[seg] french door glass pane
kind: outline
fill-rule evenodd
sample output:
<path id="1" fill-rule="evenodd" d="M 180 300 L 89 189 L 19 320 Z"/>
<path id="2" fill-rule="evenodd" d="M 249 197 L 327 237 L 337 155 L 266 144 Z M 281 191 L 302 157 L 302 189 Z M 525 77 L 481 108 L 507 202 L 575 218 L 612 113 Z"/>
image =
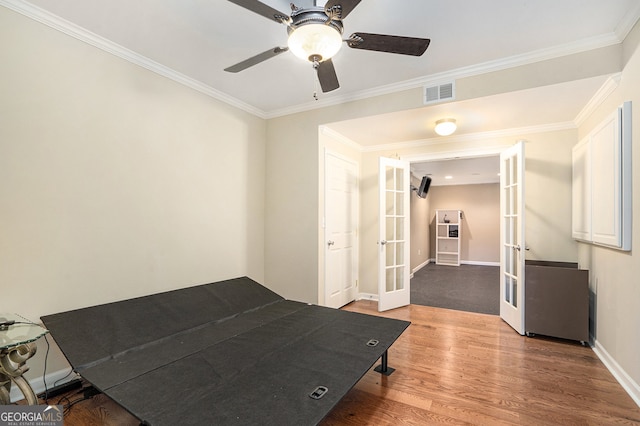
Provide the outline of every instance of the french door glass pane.
<path id="1" fill-rule="evenodd" d="M 511 291 L 510 293 L 511 287 L 510 282 L 511 280 L 509 276 L 505 274 L 504 279 L 504 298 L 505 302 L 509 303 L 511 302 L 510 297 L 511 299 Z"/>
<path id="2" fill-rule="evenodd" d="M 396 223 L 395 230 L 396 228 L 395 240 L 404 240 L 404 217 L 400 217 L 396 218 Z"/>
<path id="3" fill-rule="evenodd" d="M 394 180 L 395 173 L 395 169 L 391 167 L 387 167 L 385 173 L 386 182 L 386 186 L 385 189 L 388 190 L 394 190 L 395 188 L 395 178 Z"/>
<path id="4" fill-rule="evenodd" d="M 385 288 L 387 292 L 391 292 L 394 291 L 395 287 L 395 268 L 387 268 L 386 271 L 386 284 Z"/>
<path id="5" fill-rule="evenodd" d="M 395 265 L 403 265 L 405 261 L 404 256 L 404 244 L 403 242 L 399 242 L 395 244 L 396 248 L 396 254 Z"/>
<path id="6" fill-rule="evenodd" d="M 396 185 L 394 189 L 398 191 L 403 191 L 405 190 L 404 179 L 404 171 L 401 167 L 394 170 L 396 170 Z"/>
<path id="7" fill-rule="evenodd" d="M 396 262 L 395 261 L 395 248 L 396 244 L 392 242 L 387 242 L 385 249 L 386 255 L 386 266 L 390 267 L 395 266 Z"/>
<path id="8" fill-rule="evenodd" d="M 394 240 L 396 239 L 394 234 L 395 226 L 395 218 L 391 217 L 386 218 L 386 219 L 385 240 L 390 241 Z"/>
<path id="9" fill-rule="evenodd" d="M 511 242 L 510 238 L 511 234 L 511 223 L 509 219 L 509 217 L 505 217 L 504 220 L 504 231 L 505 239 L 504 243 L 507 244 Z"/>
<path id="10" fill-rule="evenodd" d="M 395 214 L 399 216 L 403 216 L 404 214 L 403 208 L 404 206 L 403 200 L 404 196 L 404 192 L 398 192 L 394 194 L 396 195 L 396 196 L 395 213 Z"/>
<path id="11" fill-rule="evenodd" d="M 404 268 L 405 267 L 402 266 L 395 268 L 396 272 L 396 290 L 400 290 L 404 289 Z"/>
<path id="12" fill-rule="evenodd" d="M 394 192 L 386 192 L 386 196 L 385 213 L 387 215 L 393 215 L 395 214 L 394 203 L 395 197 Z"/>
<path id="13" fill-rule="evenodd" d="M 505 211 L 502 213 L 506 215 L 511 213 L 511 191 L 509 187 L 505 187 L 503 193 L 505 201 Z"/>

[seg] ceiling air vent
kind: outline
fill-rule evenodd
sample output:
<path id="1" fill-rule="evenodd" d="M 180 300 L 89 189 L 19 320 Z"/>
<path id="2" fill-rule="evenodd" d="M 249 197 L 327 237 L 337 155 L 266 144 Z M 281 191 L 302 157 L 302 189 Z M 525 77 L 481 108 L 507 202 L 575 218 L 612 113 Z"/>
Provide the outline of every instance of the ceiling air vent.
<path id="1" fill-rule="evenodd" d="M 437 85 L 424 87 L 424 104 L 428 104 L 445 101 L 454 100 L 455 96 L 455 82 L 450 82 Z"/>

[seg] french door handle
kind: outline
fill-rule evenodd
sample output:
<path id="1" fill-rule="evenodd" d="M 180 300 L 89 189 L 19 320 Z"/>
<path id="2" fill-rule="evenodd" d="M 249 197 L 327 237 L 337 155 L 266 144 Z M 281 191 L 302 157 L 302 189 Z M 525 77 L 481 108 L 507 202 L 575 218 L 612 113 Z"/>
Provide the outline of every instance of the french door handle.
<path id="1" fill-rule="evenodd" d="M 515 248 L 515 249 L 519 251 L 521 251 L 521 249 L 520 245 L 517 245 L 513 247 Z"/>
<path id="2" fill-rule="evenodd" d="M 385 240 L 381 240 L 380 243 L 382 245 L 384 245 L 388 242 Z"/>
<path id="3" fill-rule="evenodd" d="M 335 244 L 335 242 L 331 240 L 330 239 L 327 243 L 328 246 L 331 246 Z"/>

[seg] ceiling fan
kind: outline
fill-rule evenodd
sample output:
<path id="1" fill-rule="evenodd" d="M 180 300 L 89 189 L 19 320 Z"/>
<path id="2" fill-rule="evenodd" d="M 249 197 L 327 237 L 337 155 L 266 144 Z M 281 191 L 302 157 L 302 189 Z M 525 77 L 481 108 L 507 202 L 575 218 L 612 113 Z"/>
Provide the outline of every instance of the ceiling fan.
<path id="1" fill-rule="evenodd" d="M 358 32 L 350 35 L 346 40 L 342 40 L 343 28 L 343 20 L 362 0 L 328 0 L 324 6 L 316 6 L 300 8 L 291 3 L 292 12 L 289 16 L 257 0 L 229 0 L 229 1 L 277 23 L 286 25 L 288 34 L 288 46 L 272 48 L 225 69 L 228 72 L 236 73 L 290 50 L 301 59 L 310 61 L 316 71 L 323 92 L 330 92 L 340 87 L 334 66 L 331 59 L 339 50 L 343 41 L 351 48 L 416 56 L 421 56 L 429 45 L 430 39 Z"/>

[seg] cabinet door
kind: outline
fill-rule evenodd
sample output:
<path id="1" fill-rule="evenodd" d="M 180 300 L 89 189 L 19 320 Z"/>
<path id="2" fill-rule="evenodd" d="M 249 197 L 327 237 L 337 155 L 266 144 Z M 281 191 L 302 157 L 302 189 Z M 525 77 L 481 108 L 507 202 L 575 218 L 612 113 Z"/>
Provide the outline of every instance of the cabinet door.
<path id="1" fill-rule="evenodd" d="M 591 172 L 592 180 L 591 184 L 592 196 L 591 202 L 592 238 L 593 242 L 616 247 L 621 247 L 620 216 L 620 160 L 621 156 L 619 126 L 619 110 L 612 114 L 595 129 L 591 135 Z"/>
<path id="2" fill-rule="evenodd" d="M 631 250 L 632 198 L 632 177 L 631 102 L 626 102 L 601 123 L 582 141 L 573 148 L 572 215 L 572 236 L 576 239 L 625 250 Z"/>
<path id="3" fill-rule="evenodd" d="M 586 138 L 573 148 L 572 156 L 572 235 L 575 240 L 592 241 L 591 230 L 591 159 L 590 142 L 589 138 Z"/>

